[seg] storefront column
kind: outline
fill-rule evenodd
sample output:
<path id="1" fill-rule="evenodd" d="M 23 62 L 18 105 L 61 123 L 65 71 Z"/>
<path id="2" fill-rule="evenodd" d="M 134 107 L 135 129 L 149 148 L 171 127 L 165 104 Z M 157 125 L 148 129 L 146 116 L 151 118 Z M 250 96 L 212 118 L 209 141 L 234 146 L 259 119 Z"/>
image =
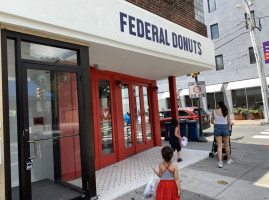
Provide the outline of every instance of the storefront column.
<path id="1" fill-rule="evenodd" d="M 171 76 L 167 79 L 169 80 L 169 85 L 170 99 L 171 113 L 172 119 L 177 119 L 179 118 L 178 111 L 177 93 L 176 86 L 176 78 L 175 76 Z"/>
<path id="2" fill-rule="evenodd" d="M 5 179 L 4 162 L 4 141 L 3 134 L 4 136 L 3 127 L 3 102 L 2 87 L 0 87 L 0 111 L 1 109 L 0 116 L 0 192 L 0 200 L 5 199 Z M 1 49 L 1 41 L 0 44 L 0 82 L 2 86 L 2 65 L 1 58 L 2 60 Z M 0 39 L 1 37 L 1 29 L 0 31 Z"/>
<path id="3" fill-rule="evenodd" d="M 152 84 L 152 96 L 153 102 L 152 100 L 153 117 L 154 126 L 155 140 L 155 146 L 162 146 L 161 136 L 160 125 L 159 113 L 158 96 L 157 83 L 155 80 Z"/>
<path id="4" fill-rule="evenodd" d="M 224 101 L 224 102 L 227 107 L 230 114 L 231 119 L 234 119 L 233 106 L 232 94 L 231 90 L 227 90 L 228 84 L 229 83 L 224 83 L 223 85 Z"/>

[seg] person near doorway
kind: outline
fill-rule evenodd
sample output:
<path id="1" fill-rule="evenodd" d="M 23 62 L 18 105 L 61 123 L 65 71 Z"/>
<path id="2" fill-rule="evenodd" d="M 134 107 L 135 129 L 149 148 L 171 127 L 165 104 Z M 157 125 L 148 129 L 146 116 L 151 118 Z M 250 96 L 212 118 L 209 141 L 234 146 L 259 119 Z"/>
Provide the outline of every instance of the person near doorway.
<path id="1" fill-rule="evenodd" d="M 173 156 L 173 150 L 171 147 L 167 146 L 162 148 L 161 153 L 162 153 L 162 157 L 164 161 L 159 164 L 159 170 L 156 170 L 154 167 L 153 170 L 161 179 L 157 187 L 156 195 L 155 199 L 158 200 L 180 200 L 180 191 L 181 193 L 180 182 L 178 172 L 178 167 L 176 163 L 171 162 L 171 160 Z"/>
<path id="2" fill-rule="evenodd" d="M 174 152 L 175 152 L 176 149 L 177 151 L 177 162 L 181 162 L 182 160 L 180 154 L 181 156 L 181 143 L 180 141 L 185 139 L 183 138 L 179 135 L 178 126 L 178 120 L 176 119 L 172 119 L 170 129 L 168 133 L 169 141 L 169 142 Z"/>
<path id="3" fill-rule="evenodd" d="M 218 160 L 219 158 L 218 167 L 221 168 L 222 168 L 223 163 L 222 160 L 222 143 L 223 141 L 224 145 L 227 157 L 227 164 L 231 164 L 234 162 L 233 161 L 230 157 L 229 139 L 230 135 L 229 127 L 231 122 L 230 117 L 228 110 L 223 101 L 219 101 L 217 104 L 217 109 L 212 111 L 211 123 L 214 124 L 214 134 L 217 144 Z"/>

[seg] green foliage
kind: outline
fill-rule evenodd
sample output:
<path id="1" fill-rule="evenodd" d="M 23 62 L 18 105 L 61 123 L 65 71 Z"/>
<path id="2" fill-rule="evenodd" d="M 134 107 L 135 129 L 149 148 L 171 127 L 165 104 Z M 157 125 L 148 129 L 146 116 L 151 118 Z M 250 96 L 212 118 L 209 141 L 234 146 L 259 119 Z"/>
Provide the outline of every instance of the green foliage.
<path id="1" fill-rule="evenodd" d="M 246 108 L 239 107 L 235 109 L 234 110 L 235 115 L 236 114 L 240 114 L 244 115 L 248 113 L 248 109 Z"/>
<path id="2" fill-rule="evenodd" d="M 253 107 L 249 109 L 249 112 L 253 114 L 257 114 L 261 112 L 261 108 L 259 107 Z"/>

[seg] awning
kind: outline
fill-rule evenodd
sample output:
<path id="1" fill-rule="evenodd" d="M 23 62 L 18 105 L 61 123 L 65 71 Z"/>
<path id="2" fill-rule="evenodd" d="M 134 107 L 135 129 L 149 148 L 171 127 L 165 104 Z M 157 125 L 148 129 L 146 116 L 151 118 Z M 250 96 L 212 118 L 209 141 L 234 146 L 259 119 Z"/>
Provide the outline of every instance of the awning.
<path id="1" fill-rule="evenodd" d="M 258 78 L 254 79 L 251 79 L 239 81 L 233 82 L 228 83 L 227 90 L 233 90 L 246 88 L 257 87 L 261 86 L 260 81 L 260 79 Z M 269 81 L 269 77 L 266 77 L 267 83 L 267 85 Z"/>
<path id="2" fill-rule="evenodd" d="M 160 80 L 172 76 L 180 76 L 195 72 L 209 70 L 215 68 L 215 59 L 214 44 L 212 40 L 188 29 L 165 19 L 126 1 L 120 0 L 104 0 L 100 1 L 94 0 L 84 0 L 74 6 L 74 0 L 65 0 L 63 5 L 62 1 L 43 1 L 29 0 L 23 2 L 20 0 L 14 0 L 11 2 L 0 0 L 0 19 L 1 27 L 9 26 L 20 27 L 26 30 L 33 30 L 36 32 L 72 41 L 72 43 L 85 44 L 89 45 L 89 56 L 90 66 L 96 66 L 103 70 L 107 70 L 138 77 L 153 80 Z M 184 44 L 184 48 L 178 46 Z M 50 9 L 53 2 L 53 9 Z M 70 13 L 77 13 L 71 16 Z M 14 10 L 14 5 L 18 5 Z"/>
<path id="3" fill-rule="evenodd" d="M 179 96 L 184 96 L 189 95 L 189 89 L 184 89 L 179 92 Z"/>
<path id="4" fill-rule="evenodd" d="M 220 92 L 222 88 L 222 85 L 224 84 L 214 84 L 216 85 L 212 85 L 206 86 L 206 93 Z"/>
<path id="5" fill-rule="evenodd" d="M 161 97 L 161 99 L 171 98 L 170 97 L 170 92 L 164 92 Z"/>

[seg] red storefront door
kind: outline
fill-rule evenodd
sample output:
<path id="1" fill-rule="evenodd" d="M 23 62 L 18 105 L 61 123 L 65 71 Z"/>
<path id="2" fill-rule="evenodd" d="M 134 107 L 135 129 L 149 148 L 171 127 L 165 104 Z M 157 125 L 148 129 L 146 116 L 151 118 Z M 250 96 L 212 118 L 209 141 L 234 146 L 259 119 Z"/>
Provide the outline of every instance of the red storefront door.
<path id="1" fill-rule="evenodd" d="M 95 149 L 95 165 L 97 170 L 108 165 L 124 159 L 129 156 L 154 146 L 154 141 L 157 137 L 153 132 L 153 126 L 154 128 L 154 133 L 159 130 L 159 128 L 156 124 L 160 122 L 156 120 L 159 118 L 158 111 L 155 114 L 152 108 L 154 104 L 152 101 L 153 95 L 155 91 L 152 90 L 152 81 L 107 71 L 100 71 L 91 67 L 93 112 Z M 155 94 L 156 102 L 158 97 Z M 157 121 L 157 123 L 152 122 Z"/>
<path id="2" fill-rule="evenodd" d="M 97 167 L 101 168 L 108 165 L 116 162 L 115 133 L 115 124 L 114 113 L 113 88 L 111 76 L 106 75 L 102 74 L 96 74 L 95 78 L 96 96 L 96 107 L 93 109 L 96 109 L 97 116 L 95 116 L 95 122 L 97 130 L 96 129 L 97 134 L 95 134 L 95 149 L 97 150 L 96 157 L 97 162 Z"/>
<path id="3" fill-rule="evenodd" d="M 149 85 L 145 84 L 138 83 L 134 83 L 132 86 L 132 92 L 133 104 L 132 104 L 134 115 L 134 119 L 135 141 L 135 145 L 136 153 L 144 150 L 153 146 L 152 131 L 152 126 L 151 121 L 152 118 L 150 110 L 151 104 L 150 105 L 150 100 Z"/>
<path id="4" fill-rule="evenodd" d="M 125 148 L 126 156 L 129 156 L 144 150 L 153 146 L 152 127 L 152 123 L 151 125 L 152 118 L 150 110 L 151 105 L 150 104 L 150 100 L 149 85 L 145 84 L 137 83 L 133 83 L 130 81 L 124 81 L 121 88 L 122 101 L 122 105 L 124 125 L 124 136 Z"/>

